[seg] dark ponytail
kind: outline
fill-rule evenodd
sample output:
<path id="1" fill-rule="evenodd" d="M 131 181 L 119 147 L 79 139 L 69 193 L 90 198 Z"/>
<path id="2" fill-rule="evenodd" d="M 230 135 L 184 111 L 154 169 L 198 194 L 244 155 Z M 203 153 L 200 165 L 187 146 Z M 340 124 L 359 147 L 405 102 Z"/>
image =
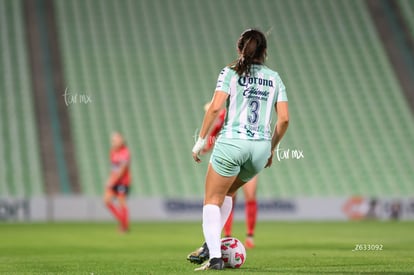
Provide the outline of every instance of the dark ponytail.
<path id="1" fill-rule="evenodd" d="M 239 39 L 238 38 L 237 46 L 240 54 L 239 57 L 231 66 L 237 73 L 239 76 L 244 75 L 250 75 L 251 65 L 254 63 L 263 63 L 265 58 L 267 43 L 265 35 L 261 31 L 253 29 L 248 29 L 242 33 Z"/>

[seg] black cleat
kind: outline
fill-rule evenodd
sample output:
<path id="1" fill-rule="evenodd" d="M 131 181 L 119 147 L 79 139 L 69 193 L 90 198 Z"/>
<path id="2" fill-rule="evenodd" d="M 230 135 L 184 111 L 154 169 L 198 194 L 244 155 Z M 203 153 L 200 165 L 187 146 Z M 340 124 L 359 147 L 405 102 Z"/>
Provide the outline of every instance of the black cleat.
<path id="1" fill-rule="evenodd" d="M 196 250 L 192 252 L 187 256 L 187 260 L 195 264 L 201 264 L 205 262 L 205 261 L 209 259 L 209 250 L 206 243 L 204 243 L 201 247 Z"/>
<path id="2" fill-rule="evenodd" d="M 213 270 L 223 270 L 224 268 L 224 261 L 220 258 L 212 258 L 209 262 L 204 265 L 200 267 L 195 269 L 195 271 Z"/>

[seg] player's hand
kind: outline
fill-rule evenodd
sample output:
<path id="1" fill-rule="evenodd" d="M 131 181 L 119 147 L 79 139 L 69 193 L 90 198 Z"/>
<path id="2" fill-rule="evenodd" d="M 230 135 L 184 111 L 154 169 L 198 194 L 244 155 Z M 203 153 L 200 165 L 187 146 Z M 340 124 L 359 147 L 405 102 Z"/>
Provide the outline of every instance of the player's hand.
<path id="1" fill-rule="evenodd" d="M 198 154 L 193 152 L 192 155 L 195 162 L 200 163 L 201 161 L 201 159 L 200 159 Z"/>
<path id="2" fill-rule="evenodd" d="M 273 156 L 274 154 L 272 150 L 270 157 L 269 157 L 266 166 L 265 164 L 265 168 L 271 167 L 273 160 Z"/>
<path id="3" fill-rule="evenodd" d="M 192 150 L 192 155 L 195 162 L 200 163 L 201 161 L 200 157 L 199 159 L 199 154 L 202 149 L 204 148 L 206 141 L 205 137 L 204 139 L 200 137 L 199 137 L 194 146 Z"/>

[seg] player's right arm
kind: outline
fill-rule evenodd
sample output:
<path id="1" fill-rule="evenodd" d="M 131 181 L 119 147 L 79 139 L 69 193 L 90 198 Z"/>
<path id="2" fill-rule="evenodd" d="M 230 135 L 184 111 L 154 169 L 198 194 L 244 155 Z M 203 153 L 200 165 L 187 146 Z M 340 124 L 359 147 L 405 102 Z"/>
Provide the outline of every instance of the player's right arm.
<path id="1" fill-rule="evenodd" d="M 197 162 L 201 161 L 198 155 L 205 145 L 206 141 L 207 135 L 213 125 L 214 122 L 223 108 L 226 101 L 229 96 L 229 82 L 232 76 L 235 72 L 228 67 L 226 67 L 221 71 L 217 81 L 217 83 L 214 95 L 209 107 L 205 114 L 202 125 L 197 142 L 194 146 L 192 151 L 193 159 Z"/>

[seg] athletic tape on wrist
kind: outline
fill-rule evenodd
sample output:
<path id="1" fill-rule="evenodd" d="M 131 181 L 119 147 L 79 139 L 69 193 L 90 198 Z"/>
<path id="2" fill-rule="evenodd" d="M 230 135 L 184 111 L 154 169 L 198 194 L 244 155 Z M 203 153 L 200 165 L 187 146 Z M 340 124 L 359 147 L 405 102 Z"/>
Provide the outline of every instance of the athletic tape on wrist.
<path id="1" fill-rule="evenodd" d="M 192 150 L 192 152 L 198 154 L 203 148 L 205 144 L 206 140 L 207 139 L 201 139 L 203 138 L 199 137 Z"/>

